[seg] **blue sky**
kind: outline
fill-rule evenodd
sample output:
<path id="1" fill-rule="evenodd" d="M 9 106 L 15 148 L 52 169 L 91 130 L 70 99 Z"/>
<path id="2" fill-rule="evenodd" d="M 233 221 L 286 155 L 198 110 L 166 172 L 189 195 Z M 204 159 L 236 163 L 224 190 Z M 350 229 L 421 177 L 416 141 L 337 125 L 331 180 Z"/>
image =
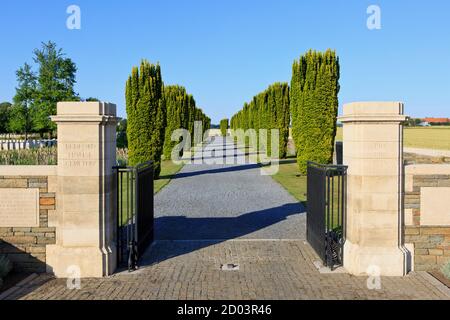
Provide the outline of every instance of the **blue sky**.
<path id="1" fill-rule="evenodd" d="M 341 81 L 340 104 L 363 100 L 393 100 L 406 102 L 406 114 L 413 116 L 450 116 L 450 0 L 388 0 L 321 0 L 317 1 L 285 0 L 271 1 L 257 0 L 180 0 L 176 1 L 158 0 L 70 0 L 42 0 L 38 1 L 2 0 L 0 15 L 0 101 L 11 101 L 16 87 L 15 70 L 25 62 L 32 62 L 32 51 L 43 41 L 54 40 L 78 66 L 76 91 L 83 97 L 93 96 L 117 104 L 121 116 L 125 116 L 124 85 L 133 65 L 137 65 L 142 58 L 161 63 L 164 83 L 184 85 L 215 124 L 223 117 L 229 117 L 241 108 L 244 103 L 275 81 L 290 81 L 292 62 L 310 48 L 319 50 L 336 49 L 341 61 Z M 382 30 L 371 30 L 366 27 L 367 7 L 372 4 L 380 5 Z M 73 3 L 81 8 L 81 30 L 66 29 L 67 7 Z"/>

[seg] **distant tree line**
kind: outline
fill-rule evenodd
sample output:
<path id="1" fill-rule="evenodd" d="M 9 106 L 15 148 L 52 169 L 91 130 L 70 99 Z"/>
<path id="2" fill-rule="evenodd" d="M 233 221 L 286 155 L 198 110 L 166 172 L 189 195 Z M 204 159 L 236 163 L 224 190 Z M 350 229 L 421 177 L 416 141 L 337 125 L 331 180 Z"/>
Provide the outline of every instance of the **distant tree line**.
<path id="1" fill-rule="evenodd" d="M 129 164 L 133 166 L 148 161 L 153 161 L 155 169 L 155 177 L 159 177 L 163 153 L 166 159 L 170 159 L 173 148 L 180 141 L 172 141 L 171 137 L 174 130 L 182 128 L 188 130 L 192 137 L 194 133 L 194 124 L 197 120 L 202 123 L 202 134 L 210 128 L 211 121 L 196 104 L 193 96 L 188 94 L 184 88 L 178 85 L 165 87 L 162 78 L 160 65 L 143 60 L 138 68 L 134 66 L 126 84 L 126 89 L 127 137 L 129 152 Z"/>

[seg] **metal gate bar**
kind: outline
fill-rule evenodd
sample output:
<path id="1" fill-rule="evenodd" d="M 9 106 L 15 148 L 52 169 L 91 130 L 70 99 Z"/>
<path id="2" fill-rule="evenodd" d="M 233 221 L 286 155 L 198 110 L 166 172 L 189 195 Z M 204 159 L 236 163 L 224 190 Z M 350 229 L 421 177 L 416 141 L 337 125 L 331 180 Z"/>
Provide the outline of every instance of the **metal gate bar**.
<path id="1" fill-rule="evenodd" d="M 307 177 L 307 240 L 322 260 L 325 266 L 329 266 L 332 270 L 343 263 L 343 247 L 345 239 L 345 221 L 346 199 L 346 182 L 347 166 L 337 165 L 323 165 L 312 162 L 308 162 Z"/>
<path id="2" fill-rule="evenodd" d="M 153 200 L 154 186 L 154 170 L 152 162 L 147 162 L 134 167 L 116 167 L 112 168 L 116 171 L 117 186 L 117 262 L 119 267 L 127 264 L 129 271 L 137 269 L 138 260 L 145 251 L 148 246 L 154 239 L 154 204 Z"/>

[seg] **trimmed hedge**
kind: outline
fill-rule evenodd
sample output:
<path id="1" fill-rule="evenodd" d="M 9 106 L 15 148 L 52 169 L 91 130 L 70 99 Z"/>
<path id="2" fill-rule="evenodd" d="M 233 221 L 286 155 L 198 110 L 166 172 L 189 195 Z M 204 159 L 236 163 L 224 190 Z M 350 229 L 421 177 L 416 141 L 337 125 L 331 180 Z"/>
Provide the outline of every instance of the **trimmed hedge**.
<path id="1" fill-rule="evenodd" d="M 222 119 L 220 122 L 220 128 L 222 136 L 227 136 L 227 132 L 229 127 L 229 119 Z"/>
<path id="2" fill-rule="evenodd" d="M 177 85 L 172 86 L 167 86 L 164 92 L 167 112 L 165 137 L 164 148 L 164 155 L 165 159 L 171 159 L 171 154 L 173 149 L 180 141 L 172 141 L 171 137 L 174 130 L 183 128 L 189 131 L 191 136 L 191 142 L 202 141 L 205 132 L 210 129 L 211 123 L 210 118 L 205 115 L 201 108 L 196 107 L 196 102 L 192 95 L 189 95 L 184 87 Z M 202 126 L 202 131 L 197 133 L 198 136 L 196 141 L 194 136 L 195 130 L 195 121 L 201 122 Z"/>
<path id="3" fill-rule="evenodd" d="M 255 129 L 259 140 L 259 130 L 266 129 L 268 134 L 267 139 L 267 145 L 261 143 L 264 141 L 259 141 L 259 147 L 263 150 L 270 156 L 271 154 L 271 129 L 279 129 L 279 146 L 280 158 L 285 158 L 287 153 L 287 147 L 289 135 L 290 115 L 290 95 L 288 83 L 274 83 L 263 92 L 255 96 L 250 103 L 245 103 L 243 109 L 233 116 L 231 120 L 231 127 L 233 130 L 240 129 L 246 130 L 251 129 Z"/>
<path id="4" fill-rule="evenodd" d="M 294 62 L 291 85 L 291 98 L 292 132 L 297 151 L 297 162 L 301 173 L 306 174 L 308 161 L 312 161 L 320 163 L 327 164 L 332 162 L 338 110 L 338 94 L 340 89 L 339 82 L 340 72 L 339 59 L 335 51 L 329 50 L 325 52 L 309 51 Z"/>
<path id="5" fill-rule="evenodd" d="M 126 84 L 126 108 L 128 120 L 127 132 L 129 151 L 129 165 L 134 166 L 144 162 L 152 160 L 154 162 L 155 174 L 155 178 L 159 177 L 161 165 L 161 157 L 163 149 L 166 121 L 166 111 L 164 95 L 164 88 L 162 79 L 160 66 L 151 64 L 144 59 L 141 63 L 140 68 L 136 67 L 132 68 L 132 73 Z"/>
<path id="6" fill-rule="evenodd" d="M 164 157 L 166 160 L 171 158 L 171 154 L 173 149 L 180 141 L 172 141 L 171 138 L 173 132 L 177 129 L 183 128 L 187 129 L 188 118 L 189 114 L 189 100 L 190 98 L 186 92 L 185 88 L 177 85 L 173 86 L 166 86 L 164 92 L 166 104 L 167 114 L 166 122 L 165 139 L 163 151 Z"/>

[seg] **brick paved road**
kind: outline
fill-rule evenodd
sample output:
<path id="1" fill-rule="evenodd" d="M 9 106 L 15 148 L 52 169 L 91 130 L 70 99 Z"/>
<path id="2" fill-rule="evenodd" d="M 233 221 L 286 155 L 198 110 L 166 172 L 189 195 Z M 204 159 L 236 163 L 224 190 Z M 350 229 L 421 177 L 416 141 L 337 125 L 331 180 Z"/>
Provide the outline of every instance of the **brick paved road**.
<path id="1" fill-rule="evenodd" d="M 138 272 L 117 274 L 109 278 L 82 280 L 82 290 L 67 290 L 65 280 L 55 280 L 41 277 L 28 287 L 8 298 L 35 299 L 256 299 L 450 299 L 450 293 L 444 293 L 441 288 L 431 281 L 426 273 L 413 274 L 403 278 L 381 278 L 382 290 L 367 290 L 365 277 L 354 277 L 347 274 L 320 274 L 312 263 L 318 259 L 308 245 L 301 240 L 269 241 L 239 240 L 222 242 L 200 241 L 160 241 L 155 244 L 145 259 L 145 265 Z M 234 263 L 240 266 L 239 271 L 221 271 L 220 266 L 224 263 Z"/>
<path id="2" fill-rule="evenodd" d="M 11 295 L 8 299 L 450 299 L 450 293 L 425 273 L 412 274 L 402 278 L 381 278 L 382 290 L 369 290 L 366 285 L 367 277 L 355 277 L 344 273 L 332 274 L 320 274 L 313 263 L 319 259 L 305 241 L 305 214 L 302 206 L 269 177 L 261 176 L 256 166 L 228 165 L 191 165 L 185 167 L 180 173 L 155 199 L 157 240 L 143 258 L 140 270 L 130 274 L 126 272 L 102 279 L 83 279 L 81 290 L 68 290 L 64 279 L 56 279 L 43 275 Z M 222 271 L 221 264 L 239 264 L 239 271 Z M 230 144 L 227 148 L 227 154 L 231 152 Z"/>

